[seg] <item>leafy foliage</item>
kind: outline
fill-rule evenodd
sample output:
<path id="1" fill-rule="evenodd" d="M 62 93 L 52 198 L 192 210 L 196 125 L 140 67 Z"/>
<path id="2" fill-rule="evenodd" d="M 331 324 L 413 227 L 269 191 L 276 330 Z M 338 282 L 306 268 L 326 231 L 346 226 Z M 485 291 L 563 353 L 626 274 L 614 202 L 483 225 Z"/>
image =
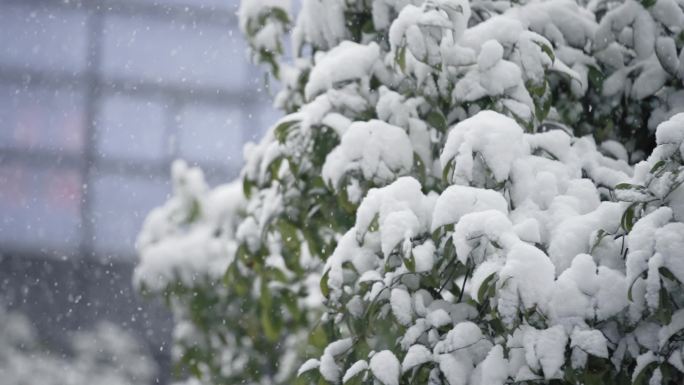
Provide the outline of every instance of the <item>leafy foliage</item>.
<path id="1" fill-rule="evenodd" d="M 255 55 L 283 85 L 275 104 L 287 113 L 258 144 L 249 144 L 240 181 L 209 190 L 200 172 L 179 162 L 174 167 L 174 197 L 150 214 L 138 241 L 141 257 L 135 280 L 145 292 L 164 295 L 177 318 L 175 353 L 180 370 L 208 383 L 272 383 L 493 384 L 533 382 L 582 384 L 675 383 L 682 380 L 682 282 L 684 197 L 682 165 L 683 115 L 684 46 L 681 35 L 684 7 L 674 0 L 612 2 L 417 0 L 304 0 L 296 18 L 289 14 L 287 2 L 243 0 L 239 22 Z M 288 30 L 294 60 L 282 59 Z"/>

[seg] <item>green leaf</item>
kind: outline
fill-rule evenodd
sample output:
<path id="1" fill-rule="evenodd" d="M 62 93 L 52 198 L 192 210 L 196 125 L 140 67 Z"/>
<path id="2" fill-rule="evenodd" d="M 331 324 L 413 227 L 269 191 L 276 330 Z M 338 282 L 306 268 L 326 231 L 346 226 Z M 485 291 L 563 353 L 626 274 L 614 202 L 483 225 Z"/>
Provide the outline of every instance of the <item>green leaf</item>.
<path id="1" fill-rule="evenodd" d="M 542 84 L 537 86 L 530 82 L 525 86 L 532 95 L 540 98 L 544 96 L 546 89 L 546 82 L 542 83 Z"/>
<path id="2" fill-rule="evenodd" d="M 337 198 L 338 203 L 343 210 L 350 214 L 355 214 L 356 210 L 356 204 L 352 203 L 349 198 L 348 190 L 346 185 L 340 189 L 340 192 Z"/>
<path id="3" fill-rule="evenodd" d="M 621 219 L 621 225 L 623 229 L 627 232 L 630 232 L 635 222 L 635 204 L 631 204 L 625 211 Z"/>
<path id="4" fill-rule="evenodd" d="M 312 161 L 315 165 L 322 166 L 330 153 L 340 142 L 340 138 L 335 130 L 327 126 L 322 126 L 317 135 L 314 136 L 313 150 L 311 156 Z"/>
<path id="5" fill-rule="evenodd" d="M 426 168 L 424 165 L 422 160 L 418 154 L 414 152 L 414 169 L 417 174 L 416 176 L 419 181 L 420 181 L 423 185 L 426 179 Z"/>
<path id="6" fill-rule="evenodd" d="M 278 173 L 279 175 L 280 168 L 284 159 L 283 157 L 276 157 L 269 165 L 269 170 L 271 177 L 271 181 L 276 180 L 278 177 Z"/>
<path id="7" fill-rule="evenodd" d="M 403 45 L 397 50 L 397 55 L 395 59 L 395 61 L 402 71 L 403 72 L 405 72 L 406 62 L 406 47 L 407 46 Z"/>
<path id="8" fill-rule="evenodd" d="M 344 261 L 346 262 L 342 263 L 342 268 L 348 270 L 355 272 L 357 274 L 359 274 L 354 265 L 351 261 Z"/>
<path id="9" fill-rule="evenodd" d="M 286 121 L 280 124 L 275 128 L 274 132 L 277 139 L 279 143 L 284 144 L 286 140 L 289 133 L 294 126 L 300 122 L 296 120 L 292 120 L 290 121 Z"/>
<path id="10" fill-rule="evenodd" d="M 601 229 L 599 229 L 597 233 L 596 239 L 590 249 L 589 255 L 590 254 L 592 254 L 595 249 L 607 235 L 609 235 L 605 230 Z"/>
<path id="11" fill-rule="evenodd" d="M 200 216 L 202 211 L 201 206 L 198 200 L 193 198 L 189 212 L 184 222 L 186 224 L 195 222 Z"/>
<path id="12" fill-rule="evenodd" d="M 665 166 L 666 162 L 663 160 L 659 160 L 661 161 L 656 162 L 652 168 L 651 167 L 650 173 L 654 173 L 664 166 Z"/>
<path id="13" fill-rule="evenodd" d="M 347 380 L 347 381 L 342 384 L 347 385 L 362 385 L 363 383 L 363 379 L 365 375 L 368 371 L 368 369 L 366 369 L 361 371 Z"/>
<path id="14" fill-rule="evenodd" d="M 543 98 L 541 106 L 535 101 L 535 113 L 537 118 L 540 122 L 545 120 L 549 113 L 552 105 L 552 98 L 549 94 L 545 99 L 542 94 L 539 98 Z M 546 80 L 545 82 L 546 86 L 545 88 L 549 88 Z"/>
<path id="15" fill-rule="evenodd" d="M 445 131 L 447 128 L 447 122 L 445 116 L 439 111 L 434 109 L 429 112 L 426 118 L 427 122 L 433 127 L 441 131 Z"/>
<path id="16" fill-rule="evenodd" d="M 615 186 L 616 191 L 617 190 L 626 190 L 631 189 L 636 187 L 637 186 L 627 183 L 621 183 Z"/>
<path id="17" fill-rule="evenodd" d="M 371 232 L 375 232 L 379 230 L 379 214 L 375 214 L 375 215 L 369 226 L 367 231 Z"/>
<path id="18" fill-rule="evenodd" d="M 293 271 L 298 272 L 302 270 L 299 264 L 299 259 L 301 252 L 301 243 L 298 234 L 297 227 L 287 220 L 279 220 L 277 223 L 277 229 L 281 236 L 284 248 L 283 251 L 284 262 L 289 269 Z"/>
<path id="19" fill-rule="evenodd" d="M 318 234 L 314 231 L 313 231 L 307 226 L 302 229 L 302 233 L 308 245 L 309 252 L 314 255 L 321 255 L 323 248 L 321 244 L 323 242 L 319 238 Z"/>
<path id="20" fill-rule="evenodd" d="M 330 290 L 328 284 L 329 274 L 329 270 L 327 270 L 322 277 L 320 281 L 320 286 L 321 292 L 326 299 L 329 298 L 330 292 Z"/>
<path id="21" fill-rule="evenodd" d="M 246 198 L 250 198 L 251 196 L 251 190 L 253 186 L 254 188 L 254 182 L 247 178 L 244 178 L 243 181 L 243 193 Z"/>
<path id="22" fill-rule="evenodd" d="M 291 291 L 288 290 L 281 293 L 281 298 L 285 306 L 286 306 L 292 317 L 297 318 L 302 314 L 302 309 L 299 307 L 297 295 Z"/>
<path id="23" fill-rule="evenodd" d="M 415 263 L 415 259 L 413 254 L 412 251 L 409 251 L 408 256 L 404 258 L 404 263 L 407 269 L 411 272 L 416 272 L 415 267 L 416 269 Z"/>
<path id="24" fill-rule="evenodd" d="M 442 174 L 442 179 L 443 181 L 448 183 L 450 178 L 450 175 L 455 165 L 455 161 L 456 160 L 452 159 L 447 162 L 447 163 L 444 168 Z"/>
<path id="25" fill-rule="evenodd" d="M 589 355 L 584 372 L 582 373 L 583 381 L 585 385 L 602 385 L 606 383 L 603 377 L 613 367 L 609 360 L 595 356 Z"/>
<path id="26" fill-rule="evenodd" d="M 570 365 L 566 365 L 565 367 L 564 374 L 564 378 L 567 383 L 574 384 L 578 382 L 577 374 L 575 373 L 575 369 Z"/>
<path id="27" fill-rule="evenodd" d="M 641 0 L 641 3 L 644 8 L 649 8 L 653 6 L 657 3 L 657 0 Z"/>
<path id="28" fill-rule="evenodd" d="M 671 280 L 672 281 L 677 282 L 681 284 L 681 282 L 668 268 L 664 267 L 660 267 L 659 269 L 659 273 L 663 276 Z"/>
<path id="29" fill-rule="evenodd" d="M 260 313 L 260 319 L 261 325 L 263 329 L 264 334 L 269 341 L 273 342 L 277 340 L 279 336 L 278 331 L 271 317 L 264 308 Z"/>
<path id="30" fill-rule="evenodd" d="M 651 362 L 642 369 L 637 375 L 633 377 L 634 379 L 632 385 L 646 385 L 647 381 L 646 380 L 655 369 L 657 365 L 657 362 Z"/>
<path id="31" fill-rule="evenodd" d="M 672 305 L 669 300 L 669 296 L 667 291 L 665 287 L 661 287 L 659 293 L 659 303 L 658 308 L 655 313 L 655 318 L 657 319 L 664 325 L 670 324 L 671 322 L 673 311 Z"/>
<path id="32" fill-rule="evenodd" d="M 590 83 L 596 91 L 602 91 L 602 85 L 606 77 L 597 67 L 589 65 L 588 78 Z"/>
<path id="33" fill-rule="evenodd" d="M 375 26 L 374 26 L 372 18 L 370 19 L 368 19 L 362 26 L 361 31 L 366 34 L 371 34 L 375 32 Z"/>
<path id="34" fill-rule="evenodd" d="M 260 293 L 260 305 L 264 308 L 269 308 L 271 307 L 273 302 L 270 288 L 269 288 L 266 280 L 262 280 L 261 282 Z"/>
<path id="35" fill-rule="evenodd" d="M 271 291 L 266 282 L 266 280 L 262 280 L 261 286 L 259 315 L 261 324 L 264 334 L 269 341 L 274 342 L 279 338 L 281 324 L 277 322 L 275 308 Z"/>
<path id="36" fill-rule="evenodd" d="M 485 297 L 488 291 L 489 285 L 494 283 L 491 281 L 494 280 L 496 276 L 497 272 L 494 272 L 485 278 L 485 279 L 480 286 L 478 290 L 477 297 L 478 303 L 482 304 L 484 301 L 486 297 Z"/>
<path id="37" fill-rule="evenodd" d="M 670 384 L 677 383 L 674 380 L 678 378 L 680 375 L 679 369 L 678 369 L 666 362 L 663 362 L 659 368 L 661 372 L 662 376 L 662 384 Z"/>
<path id="38" fill-rule="evenodd" d="M 321 351 L 327 347 L 328 343 L 328 338 L 324 328 L 322 324 L 318 324 L 311 332 L 309 335 L 308 341 L 310 345 L 321 350 Z"/>
<path id="39" fill-rule="evenodd" d="M 645 272 L 645 271 L 643 272 L 633 280 L 628 289 L 628 300 L 631 302 L 633 302 L 632 290 L 634 285 L 637 281 Z"/>
<path id="40" fill-rule="evenodd" d="M 289 17 L 286 11 L 281 8 L 277 7 L 273 7 L 270 11 L 271 11 L 272 15 L 279 21 L 286 25 L 290 23 Z"/>
<path id="41" fill-rule="evenodd" d="M 546 44 L 539 42 L 535 42 L 541 49 L 542 51 L 548 55 L 552 62 L 555 61 L 555 56 L 554 52 L 552 48 Z"/>
<path id="42" fill-rule="evenodd" d="M 287 283 L 287 278 L 283 272 L 280 269 L 270 266 L 266 268 L 265 273 L 267 277 L 268 277 L 270 281 L 277 281 L 285 283 Z"/>
<path id="43" fill-rule="evenodd" d="M 503 335 L 506 331 L 506 329 L 501 319 L 496 317 L 495 317 L 490 321 L 490 325 L 492 329 L 498 335 Z"/>

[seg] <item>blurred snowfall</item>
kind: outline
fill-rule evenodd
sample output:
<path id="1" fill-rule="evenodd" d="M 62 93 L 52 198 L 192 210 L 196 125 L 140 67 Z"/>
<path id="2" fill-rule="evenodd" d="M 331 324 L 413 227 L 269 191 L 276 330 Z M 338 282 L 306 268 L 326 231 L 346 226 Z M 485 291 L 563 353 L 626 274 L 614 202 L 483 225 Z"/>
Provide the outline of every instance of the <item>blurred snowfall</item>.
<path id="1" fill-rule="evenodd" d="M 171 160 L 179 157 L 201 166 L 213 184 L 236 177 L 242 161 L 241 146 L 247 141 L 256 139 L 277 116 L 270 105 L 269 92 L 263 88 L 263 75 L 247 61 L 245 44 L 237 29 L 236 0 L 0 0 L 0 319 L 0 375 L 7 384 L 91 384 L 93 373 L 114 373 L 110 384 L 167 383 L 169 368 L 170 319 L 163 306 L 141 299 L 131 288 L 130 279 L 135 260 L 134 239 L 147 212 L 163 202 L 169 191 L 168 174 Z M 64 368 L 52 383 L 37 379 L 51 368 Z"/>

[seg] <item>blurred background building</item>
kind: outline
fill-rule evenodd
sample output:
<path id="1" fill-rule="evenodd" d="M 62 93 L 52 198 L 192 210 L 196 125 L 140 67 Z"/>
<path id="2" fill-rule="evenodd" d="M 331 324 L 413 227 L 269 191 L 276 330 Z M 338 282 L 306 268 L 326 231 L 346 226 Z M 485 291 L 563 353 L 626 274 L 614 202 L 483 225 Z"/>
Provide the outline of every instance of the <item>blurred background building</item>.
<path id="1" fill-rule="evenodd" d="M 242 144 L 257 139 L 278 114 L 270 106 L 270 95 L 263 88 L 263 75 L 248 62 L 246 46 L 237 27 L 236 11 L 240 0 L 0 0 L 0 300 L 7 308 L 25 313 L 37 329 L 41 340 L 57 349 L 67 345 L 66 332 L 92 328 L 97 321 L 109 320 L 145 340 L 162 368 L 157 384 L 166 382 L 169 362 L 170 318 L 162 306 L 139 298 L 131 286 L 131 273 L 136 262 L 134 240 L 147 213 L 170 193 L 169 169 L 172 159 L 182 158 L 201 166 L 213 185 L 237 177 L 242 161 Z"/>

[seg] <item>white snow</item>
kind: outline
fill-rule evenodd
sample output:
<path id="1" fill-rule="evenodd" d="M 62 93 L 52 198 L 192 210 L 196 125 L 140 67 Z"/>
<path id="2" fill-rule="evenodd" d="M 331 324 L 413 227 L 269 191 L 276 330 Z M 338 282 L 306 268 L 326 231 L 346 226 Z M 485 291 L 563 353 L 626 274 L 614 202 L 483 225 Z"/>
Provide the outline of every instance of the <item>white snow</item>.
<path id="1" fill-rule="evenodd" d="M 265 50 L 275 52 L 278 50 L 279 41 L 284 32 L 284 26 L 278 25 L 271 21 L 260 25 L 258 23 L 260 16 L 269 13 L 271 9 L 276 8 L 284 12 L 290 17 L 291 4 L 290 0 L 249 0 L 240 2 L 240 6 L 237 12 L 241 31 L 249 36 L 250 28 L 257 24 L 259 28 L 255 36 L 251 37 L 250 42 L 253 46 L 253 50 Z"/>
<path id="2" fill-rule="evenodd" d="M 370 360 L 370 368 L 374 376 L 384 385 L 398 385 L 401 366 L 395 355 L 390 350 L 384 350 L 373 355 Z"/>
<path id="3" fill-rule="evenodd" d="M 340 355 L 349 350 L 352 346 L 353 342 L 351 338 L 344 338 L 331 343 L 326 347 L 322 356 L 321 356 L 318 368 L 321 375 L 328 381 L 334 383 L 338 382 L 342 373 L 342 369 L 335 360 L 335 357 Z M 313 361 L 310 365 L 314 365 Z"/>
<path id="4" fill-rule="evenodd" d="M 658 332 L 659 349 L 662 349 L 666 344 L 671 337 L 684 329 L 684 309 L 678 309 L 672 316 L 671 320 L 669 324 L 663 326 Z"/>
<path id="5" fill-rule="evenodd" d="M 501 261 L 493 261 L 485 261 L 478 265 L 471 277 L 470 282 L 469 291 L 471 298 L 477 301 L 478 299 L 478 293 L 482 284 L 483 284 L 485 280 L 493 274 L 499 272 L 502 266 L 503 262 Z M 490 284 L 494 282 L 490 282 Z"/>
<path id="6" fill-rule="evenodd" d="M 434 263 L 435 245 L 430 239 L 422 244 L 418 245 L 413 248 L 412 252 L 415 262 L 415 271 L 419 273 L 422 272 L 428 272 L 432 270 Z"/>
<path id="7" fill-rule="evenodd" d="M 516 241 L 516 237 L 512 230 L 512 225 L 506 216 L 499 211 L 493 210 L 489 210 L 465 214 L 456 225 L 453 235 L 453 240 L 456 250 L 458 260 L 465 263 L 467 259 L 473 259 L 478 263 L 487 258 L 492 254 L 499 254 L 499 247 L 507 248 L 511 243 Z M 486 245 L 489 241 L 490 245 Z"/>
<path id="8" fill-rule="evenodd" d="M 437 309 L 428 313 L 426 317 L 426 321 L 434 328 L 439 328 L 447 325 L 451 323 L 452 319 L 448 312 L 443 309 Z"/>
<path id="9" fill-rule="evenodd" d="M 499 274 L 499 278 L 503 283 L 510 277 L 513 281 L 502 290 L 507 290 L 510 285 L 510 290 L 515 290 L 512 286 L 516 286 L 524 308 L 530 308 L 536 305 L 543 306 L 545 305 L 549 296 L 549 289 L 553 287 L 554 279 L 554 267 L 550 260 L 542 251 L 535 247 L 522 242 L 518 242 L 511 248 L 506 257 L 506 261 Z"/>
<path id="10" fill-rule="evenodd" d="M 432 361 L 432 354 L 429 349 L 422 345 L 418 344 L 416 345 L 412 345 L 408 350 L 401 365 L 402 367 L 402 373 L 403 373 L 425 363 Z"/>
<path id="11" fill-rule="evenodd" d="M 481 364 L 481 376 L 479 385 L 503 385 L 508 377 L 508 362 L 504 357 L 504 351 L 502 345 L 495 345 L 489 352 Z"/>
<path id="12" fill-rule="evenodd" d="M 482 334 L 478 326 L 471 322 L 466 321 L 456 324 L 446 335 L 444 339 L 435 345 L 434 352 L 438 354 L 447 353 L 472 346 L 482 339 Z"/>
<path id="13" fill-rule="evenodd" d="M 344 11 L 346 10 L 346 6 L 343 0 L 305 0 L 301 2 L 301 9 L 299 13 L 295 27 L 292 31 L 293 51 L 297 53 L 306 41 L 319 48 L 324 49 L 328 49 L 334 46 L 347 37 L 345 26 Z"/>
<path id="14" fill-rule="evenodd" d="M 339 381 L 342 369 L 337 365 L 333 356 L 329 354 L 323 354 L 320 359 L 319 367 L 318 368 L 321 375 L 327 381 L 335 383 Z"/>
<path id="15" fill-rule="evenodd" d="M 379 56 L 379 47 L 375 44 L 365 45 L 356 43 L 349 41 L 344 41 L 320 58 L 316 60 L 316 64 L 311 72 L 305 91 L 306 99 L 311 100 L 320 93 L 332 88 L 338 83 L 353 80 L 359 80 L 370 77 L 374 65 L 377 61 Z"/>
<path id="16" fill-rule="evenodd" d="M 484 173 L 485 169 L 477 168 L 473 162 L 476 153 L 480 154 L 484 161 L 483 167 L 490 171 L 497 182 L 502 182 L 508 178 L 513 161 L 528 151 L 523 139 L 523 132 L 519 125 L 512 119 L 503 115 L 490 111 L 482 111 L 474 116 L 455 125 L 450 131 L 440 158 L 442 168 L 446 167 L 448 162 L 454 160 L 453 180 L 465 184 L 477 177 L 476 173 Z"/>
<path id="17" fill-rule="evenodd" d="M 320 366 L 320 361 L 317 359 L 311 358 L 302 364 L 298 370 L 297 375 L 298 376 L 302 376 L 300 375 L 304 373 L 311 370 L 316 369 Z"/>
<path id="18" fill-rule="evenodd" d="M 341 144 L 328 155 L 322 171 L 323 178 L 336 187 L 344 174 L 356 170 L 360 170 L 366 180 L 388 181 L 408 172 L 413 164 L 413 152 L 411 142 L 406 132 L 402 129 L 379 120 L 372 120 L 368 122 L 355 122 L 350 125 L 341 139 Z"/>
<path id="19" fill-rule="evenodd" d="M 478 56 L 477 61 L 478 66 L 481 71 L 485 71 L 490 69 L 498 62 L 503 58 L 503 54 L 504 52 L 503 48 L 499 42 L 495 40 L 489 40 L 482 45 L 480 52 Z"/>
<path id="20" fill-rule="evenodd" d="M 135 270 L 133 282 L 137 285 L 144 285 L 146 289 L 157 292 L 164 289 L 172 280 L 179 279 L 187 285 L 193 285 L 196 279 L 215 278 L 222 276 L 233 259 L 237 246 L 232 238 L 235 231 L 235 215 L 245 206 L 245 200 L 240 183 L 230 183 L 208 191 L 202 172 L 197 168 L 189 168 L 185 162 L 178 161 L 173 164 L 174 195 L 164 206 L 154 209 L 146 218 L 136 244 L 140 254 L 140 262 Z M 225 238 L 215 236 L 217 230 L 224 234 Z"/>
<path id="21" fill-rule="evenodd" d="M 394 288 L 391 292 L 390 301 L 392 312 L 400 324 L 407 326 L 411 324 L 413 317 L 412 302 L 410 294 L 406 290 L 402 288 Z"/>
<path id="22" fill-rule="evenodd" d="M 342 379 L 342 383 L 345 383 L 353 377 L 368 369 L 368 363 L 364 360 L 359 360 L 350 366 L 345 373 Z"/>
<path id="23" fill-rule="evenodd" d="M 465 214 L 482 211 L 491 210 L 496 210 L 504 214 L 508 214 L 508 204 L 503 196 L 499 193 L 493 190 L 482 189 L 468 186 L 452 185 L 447 188 L 439 197 L 436 201 L 432 218 L 431 230 L 433 231 L 444 225 L 457 223 Z"/>
<path id="24" fill-rule="evenodd" d="M 657 362 L 657 358 L 652 351 L 648 351 L 640 355 L 636 359 L 636 365 L 633 371 L 632 379 L 633 383 L 636 379 L 636 378 L 642 371 L 646 366 L 653 362 Z"/>
<path id="25" fill-rule="evenodd" d="M 599 357 L 608 358 L 608 352 L 607 341 L 604 335 L 598 330 L 582 330 L 576 329 L 572 331 L 570 347 L 576 347 L 589 354 Z"/>

